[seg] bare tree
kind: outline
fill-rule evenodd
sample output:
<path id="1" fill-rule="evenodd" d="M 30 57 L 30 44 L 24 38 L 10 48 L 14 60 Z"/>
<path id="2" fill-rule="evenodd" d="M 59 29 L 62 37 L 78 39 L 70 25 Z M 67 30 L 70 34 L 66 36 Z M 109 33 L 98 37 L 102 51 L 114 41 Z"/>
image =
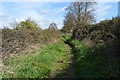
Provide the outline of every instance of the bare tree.
<path id="1" fill-rule="evenodd" d="M 19 21 L 18 23 L 14 18 L 12 22 L 10 22 L 10 26 L 14 29 L 17 29 L 15 28 L 19 25 Z"/>
<path id="2" fill-rule="evenodd" d="M 81 25 L 85 24 L 89 24 L 95 21 L 94 17 L 94 13 L 92 13 L 96 10 L 94 8 L 93 10 L 93 5 L 97 3 L 95 2 L 72 2 L 65 10 L 69 13 L 71 13 L 74 17 L 75 26 L 79 27 Z"/>

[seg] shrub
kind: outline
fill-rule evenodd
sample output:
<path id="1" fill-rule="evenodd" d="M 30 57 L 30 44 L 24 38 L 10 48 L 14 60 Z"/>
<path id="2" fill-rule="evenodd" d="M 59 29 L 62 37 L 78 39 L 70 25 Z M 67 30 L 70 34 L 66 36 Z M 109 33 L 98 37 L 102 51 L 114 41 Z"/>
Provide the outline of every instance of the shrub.
<path id="1" fill-rule="evenodd" d="M 34 30 L 23 28 L 22 28 L 18 30 L 14 29 L 3 29 L 2 32 L 3 43 L 2 46 L 2 53 L 4 54 L 3 58 L 5 58 L 5 56 L 12 53 L 13 54 L 21 53 L 25 53 L 30 50 L 30 46 L 32 46 L 34 49 L 37 45 L 42 44 L 44 44 L 52 42 L 56 41 L 55 40 L 60 38 L 61 34 L 59 31 L 51 29 L 41 30 Z M 27 51 L 25 50 L 28 49 Z"/>
<path id="2" fill-rule="evenodd" d="M 93 42 L 94 46 L 101 45 L 101 46 L 108 43 L 113 40 L 117 38 L 120 38 L 118 35 L 120 35 L 120 26 L 119 28 L 120 24 L 120 23 L 117 23 L 120 21 L 120 17 L 115 17 L 117 18 L 113 18 L 112 20 L 106 20 L 99 22 L 101 23 L 90 25 L 84 25 L 75 29 L 73 32 L 73 38 L 77 39 L 78 40 L 85 40 L 83 39 L 87 38 Z"/>
<path id="3" fill-rule="evenodd" d="M 6 62 L 8 63 L 4 63 L 6 67 L 10 67 L 4 69 L 4 73 L 2 77 L 5 78 L 50 78 L 58 75 L 64 72 L 64 69 L 67 68 L 68 64 L 69 63 L 65 63 L 69 60 L 70 60 L 70 54 L 67 52 L 70 52 L 69 47 L 70 46 L 68 46 L 64 43 L 62 39 L 60 39 L 57 43 L 46 45 L 48 46 L 40 46 L 40 48 L 35 50 L 28 54 L 20 54 L 20 56 L 18 57 L 8 58 L 10 59 Z M 61 60 L 62 62 L 62 63 L 60 62 Z"/>
<path id="4" fill-rule="evenodd" d="M 32 21 L 29 17 L 28 19 L 19 23 L 16 27 L 17 30 L 23 28 L 34 30 L 39 30 L 40 29 L 38 24 L 33 20 Z"/>

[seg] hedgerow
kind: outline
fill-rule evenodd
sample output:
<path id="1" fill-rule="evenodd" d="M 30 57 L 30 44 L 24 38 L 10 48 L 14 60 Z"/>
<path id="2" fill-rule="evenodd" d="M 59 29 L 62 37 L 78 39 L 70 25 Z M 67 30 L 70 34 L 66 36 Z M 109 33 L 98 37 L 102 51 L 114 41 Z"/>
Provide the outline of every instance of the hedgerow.
<path id="1" fill-rule="evenodd" d="M 120 38 L 119 36 L 120 34 L 120 22 L 119 24 L 120 20 L 120 17 L 115 17 L 117 18 L 113 18 L 112 20 L 107 20 L 101 21 L 101 22 L 97 24 L 87 25 L 83 25 L 77 28 L 73 31 L 73 38 L 77 39 L 78 40 L 88 40 L 88 42 L 92 41 L 91 42 L 90 44 L 93 46 L 98 46 L 96 45 L 101 46 L 105 44 L 106 44 L 115 39 Z"/>
<path id="2" fill-rule="evenodd" d="M 14 29 L 3 29 L 2 32 L 2 46 L 3 60 L 7 58 L 6 55 L 8 56 L 10 54 L 26 53 L 30 50 L 31 50 L 31 46 L 34 50 L 37 46 L 37 45 L 42 44 L 46 44 L 52 42 L 53 42 L 58 39 L 60 38 L 61 34 L 58 30 L 52 29 L 38 30 L 34 30 L 23 28 L 22 28 L 18 30 Z"/>

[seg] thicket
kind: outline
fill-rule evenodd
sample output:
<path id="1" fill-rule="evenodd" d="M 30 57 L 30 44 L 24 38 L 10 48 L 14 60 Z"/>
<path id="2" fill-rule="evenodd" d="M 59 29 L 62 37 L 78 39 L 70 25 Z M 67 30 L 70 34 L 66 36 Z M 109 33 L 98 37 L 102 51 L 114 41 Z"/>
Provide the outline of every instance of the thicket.
<path id="1" fill-rule="evenodd" d="M 101 21 L 100 23 L 92 25 L 85 25 L 75 29 L 71 38 L 66 36 L 63 37 L 67 40 L 66 43 L 68 43 L 73 48 L 73 52 L 75 56 L 75 57 L 76 75 L 81 78 L 118 78 L 120 75 L 120 70 L 119 66 L 120 62 L 119 60 L 120 54 L 120 35 L 120 18 L 117 17 L 110 20 Z"/>
<path id="2" fill-rule="evenodd" d="M 61 37 L 61 35 L 60 31 L 59 31 L 55 29 L 45 29 L 43 30 L 38 27 L 37 23 L 36 23 L 33 21 L 29 19 L 28 19 L 25 21 L 21 22 L 15 26 L 17 27 L 13 29 L 2 29 L 2 49 L 3 57 L 3 61 L 9 57 L 6 57 L 10 55 L 9 54 L 27 53 L 27 52 L 31 50 L 31 48 L 35 49 L 37 46 L 37 45 L 41 44 L 45 44 L 48 43 L 53 42 L 59 38 Z"/>
<path id="3" fill-rule="evenodd" d="M 33 20 L 30 18 L 29 18 L 24 21 L 19 22 L 21 23 L 14 24 L 14 23 L 12 24 L 16 27 L 13 27 L 18 30 L 19 29 L 24 29 L 22 28 L 33 30 L 37 30 L 41 29 L 37 23 Z"/>
<path id="4" fill-rule="evenodd" d="M 77 28 L 73 31 L 73 35 L 72 37 L 78 40 L 83 40 L 89 44 L 91 44 L 93 46 L 97 46 L 101 45 L 101 46 L 106 44 L 116 39 L 120 39 L 120 35 L 119 37 L 120 33 L 120 22 L 119 24 L 120 20 L 120 17 L 115 17 L 117 18 L 113 18 L 112 20 L 107 20 L 101 21 L 101 22 L 97 24 L 87 25 L 83 25 Z"/>
<path id="5" fill-rule="evenodd" d="M 67 66 L 68 68 L 68 63 L 66 62 L 68 62 L 70 58 L 70 54 L 67 52 L 70 52 L 68 45 L 65 45 L 65 44 L 61 38 L 58 42 L 51 44 L 50 44 L 46 46 L 39 46 L 39 49 L 35 50 L 34 50 L 30 53 L 26 55 L 25 54 L 21 54 L 20 56 L 16 58 L 17 57 L 13 58 L 11 58 L 4 64 L 9 68 L 5 68 L 4 71 L 3 78 L 42 78 L 40 79 L 45 78 L 49 78 L 54 77 L 61 74 L 64 70 Z"/>

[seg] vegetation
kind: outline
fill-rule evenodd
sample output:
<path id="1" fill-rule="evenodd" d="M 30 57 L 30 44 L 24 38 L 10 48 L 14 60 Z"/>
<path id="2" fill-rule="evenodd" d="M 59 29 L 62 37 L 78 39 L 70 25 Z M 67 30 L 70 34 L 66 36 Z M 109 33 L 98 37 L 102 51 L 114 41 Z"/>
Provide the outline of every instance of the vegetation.
<path id="1" fill-rule="evenodd" d="M 23 28 L 28 29 L 35 30 L 39 30 L 40 28 L 38 24 L 33 20 L 32 21 L 29 17 L 27 20 L 23 21 L 16 25 L 15 29 L 17 29 L 17 30 L 22 28 L 23 30 Z"/>
<path id="2" fill-rule="evenodd" d="M 57 24 L 56 23 L 52 23 L 49 25 L 49 29 L 58 29 Z"/>
<path id="3" fill-rule="evenodd" d="M 75 58 L 75 68 L 76 72 L 75 70 L 75 75 L 77 75 L 77 77 L 82 78 L 118 78 L 120 75 L 120 70 L 118 66 L 120 66 L 119 63 L 120 63 L 118 54 L 120 51 L 118 49 L 118 43 L 119 42 L 115 41 L 112 43 L 108 44 L 104 46 L 98 47 L 92 47 L 86 44 L 82 41 L 80 41 L 73 39 L 68 36 L 64 36 L 65 40 L 66 38 L 66 43 L 70 45 L 72 48 L 72 53 L 74 54 Z"/>
<path id="4" fill-rule="evenodd" d="M 78 28 L 77 28 L 73 31 L 73 35 L 72 37 L 78 40 L 83 40 L 87 43 L 93 46 L 98 46 L 96 45 L 100 46 L 105 45 L 116 39 L 119 39 L 120 37 L 119 38 L 120 30 L 120 26 L 119 28 L 120 24 L 118 23 L 120 20 L 120 18 L 119 17 L 115 17 L 117 18 L 113 18 L 112 20 L 106 20 L 99 22 L 101 23 L 89 25 L 84 25 Z"/>
<path id="5" fill-rule="evenodd" d="M 20 27 L 22 28 L 17 30 L 15 29 L 3 29 L 2 32 L 3 41 L 2 48 L 3 57 L 3 61 L 10 57 L 11 54 L 26 53 L 30 51 L 32 50 L 30 49 L 36 49 L 38 45 L 42 44 L 46 44 L 52 42 L 54 42 L 61 37 L 61 33 L 58 31 L 54 29 L 37 30 L 35 30 L 27 29 L 23 27 Z"/>
<path id="6" fill-rule="evenodd" d="M 3 56 L 2 56 L 4 64 L 3 69 L 4 67 L 4 73 L 3 78 L 52 78 L 59 77 L 59 76 L 63 78 L 62 74 L 70 72 L 69 69 L 75 70 L 75 76 L 79 78 L 118 78 L 119 75 L 120 77 L 120 67 L 119 69 L 120 63 L 119 59 L 120 55 L 120 35 L 120 17 L 116 17 L 110 20 L 105 20 L 100 22 L 96 24 L 91 24 L 95 21 L 93 11 L 94 13 L 94 10 L 93 5 L 97 3 L 95 2 L 72 2 L 66 9 L 67 14 L 65 16 L 64 25 L 62 30 L 61 31 L 57 28 L 57 24 L 55 23 L 51 23 L 48 29 L 41 29 L 37 23 L 34 20 L 28 19 L 19 23 L 13 23 L 14 27 L 14 29 L 2 29 L 2 34 L 3 39 L 2 50 Z M 66 75 L 68 79 L 68 77 L 73 77 L 74 71 L 71 71 L 72 74 Z M 72 58 L 70 53 L 72 53 Z M 71 64 L 73 65 L 71 69 Z"/>
<path id="7" fill-rule="evenodd" d="M 73 21 L 74 18 L 72 14 L 71 13 L 67 13 L 65 17 L 64 24 L 62 31 L 63 32 L 71 32 L 74 28 L 74 19 Z"/>
<path id="8" fill-rule="evenodd" d="M 73 30 L 72 37 L 68 36 L 63 36 L 66 41 L 64 42 L 68 44 L 72 47 L 72 53 L 74 54 L 75 58 L 75 63 L 76 73 L 77 77 L 84 78 L 118 78 L 118 76 L 120 76 L 119 62 L 120 63 L 119 59 L 120 55 L 119 56 L 120 50 L 120 45 L 119 47 L 120 41 L 120 24 L 117 22 L 120 22 L 120 17 L 116 17 L 111 20 L 105 20 L 100 22 L 96 24 L 91 24 L 93 20 L 94 22 L 94 17 L 91 13 L 91 19 L 89 16 L 89 19 L 85 20 L 85 18 L 80 16 L 82 16 L 82 14 L 78 12 L 80 12 L 86 7 L 84 6 L 83 8 L 83 4 L 88 4 L 84 2 L 73 2 L 68 8 L 68 12 L 70 12 L 74 14 L 78 18 L 69 18 L 70 20 L 74 19 L 75 22 L 71 22 L 71 24 L 74 23 Z M 65 23 L 62 32 L 69 31 L 69 24 Z M 95 3 L 88 3 L 92 5 L 89 6 L 91 6 Z M 87 15 L 84 13 L 84 9 L 83 11 L 83 15 Z M 64 19 L 67 20 L 67 18 Z M 82 9 L 81 7 L 82 5 Z M 76 15 L 77 14 L 79 15 Z"/>
<path id="9" fill-rule="evenodd" d="M 70 58 L 70 53 L 69 55 L 70 49 L 69 51 L 69 46 L 66 45 L 63 41 L 64 40 L 60 40 L 56 43 L 40 47 L 39 49 L 33 51 L 27 55 L 26 54 L 22 54 L 22 55 L 16 58 L 17 57 L 11 58 L 4 64 L 9 67 L 8 71 L 7 68 L 4 73 L 3 78 L 45 78 L 52 77 L 58 74 L 60 73 L 58 72 L 62 72 L 62 70 L 68 66 L 67 62 L 68 62 Z"/>
<path id="10" fill-rule="evenodd" d="M 95 22 L 94 13 L 93 13 L 95 10 L 93 6 L 97 3 L 95 2 L 73 2 L 65 9 L 67 14 L 66 14 L 64 22 L 64 25 L 62 31 L 66 32 L 70 32 L 68 31 L 75 29 L 73 28 L 81 27 L 81 25 L 85 25 L 90 24 Z"/>

